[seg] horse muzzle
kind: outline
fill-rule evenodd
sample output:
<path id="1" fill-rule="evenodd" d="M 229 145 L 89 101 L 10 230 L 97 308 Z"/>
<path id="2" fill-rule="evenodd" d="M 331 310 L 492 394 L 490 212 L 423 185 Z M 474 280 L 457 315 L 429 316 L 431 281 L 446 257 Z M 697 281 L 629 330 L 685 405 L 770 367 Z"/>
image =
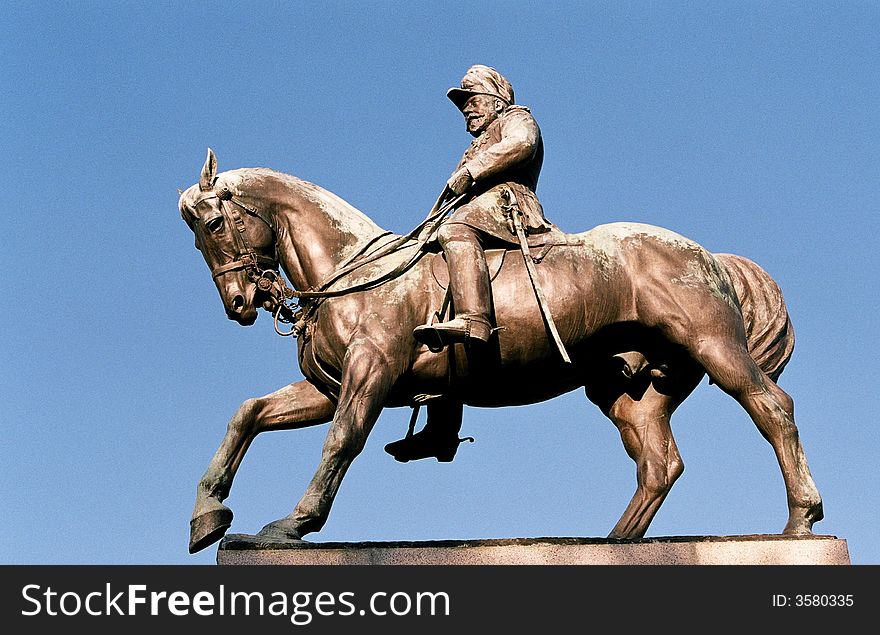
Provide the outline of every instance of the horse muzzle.
<path id="1" fill-rule="evenodd" d="M 251 326 L 256 320 L 258 315 L 257 310 L 254 304 L 254 297 L 255 289 L 251 288 L 249 292 L 239 288 L 236 284 L 234 287 L 228 287 L 221 292 L 224 302 L 224 307 L 228 319 L 233 320 L 244 326 Z"/>

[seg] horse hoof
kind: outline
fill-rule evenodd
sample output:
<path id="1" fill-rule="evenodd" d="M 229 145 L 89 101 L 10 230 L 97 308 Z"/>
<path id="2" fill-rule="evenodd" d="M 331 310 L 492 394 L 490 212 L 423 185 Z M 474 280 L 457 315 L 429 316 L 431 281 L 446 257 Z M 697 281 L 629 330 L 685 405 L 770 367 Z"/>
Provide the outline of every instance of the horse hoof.
<path id="1" fill-rule="evenodd" d="M 302 541 L 301 535 L 292 521 L 283 519 L 268 524 L 259 531 L 257 536 L 263 538 L 268 538 L 274 540 L 297 541 Z"/>
<path id="2" fill-rule="evenodd" d="M 191 523 L 189 550 L 190 554 L 198 552 L 222 538 L 232 523 L 233 513 L 229 508 L 223 506 L 220 508 L 208 511 L 192 519 Z"/>

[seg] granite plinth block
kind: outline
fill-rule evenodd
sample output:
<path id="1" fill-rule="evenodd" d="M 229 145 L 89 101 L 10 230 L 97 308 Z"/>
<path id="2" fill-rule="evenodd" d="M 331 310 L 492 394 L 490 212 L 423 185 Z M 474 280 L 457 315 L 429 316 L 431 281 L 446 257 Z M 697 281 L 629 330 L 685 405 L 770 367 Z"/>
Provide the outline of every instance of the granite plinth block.
<path id="1" fill-rule="evenodd" d="M 671 536 L 628 541 L 594 538 L 568 538 L 564 537 L 426 541 L 412 542 L 314 542 L 275 540 L 242 534 L 231 534 L 223 539 L 218 549 L 217 563 L 223 565 L 492 565 L 851 565 L 846 541 L 833 536 L 820 535 L 806 536 L 762 535 L 722 536 Z"/>

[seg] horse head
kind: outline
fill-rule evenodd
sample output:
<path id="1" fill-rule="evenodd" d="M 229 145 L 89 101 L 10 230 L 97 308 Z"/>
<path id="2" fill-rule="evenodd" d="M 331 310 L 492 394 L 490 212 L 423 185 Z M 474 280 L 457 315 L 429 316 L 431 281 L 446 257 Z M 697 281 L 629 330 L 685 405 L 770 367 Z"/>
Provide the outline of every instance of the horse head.
<path id="1" fill-rule="evenodd" d="M 283 293 L 283 282 L 279 274 L 279 265 L 275 252 L 276 233 L 272 217 L 245 202 L 234 178 L 227 178 L 225 174 L 217 175 L 217 157 L 210 148 L 198 182 L 180 194 L 179 207 L 182 217 L 195 235 L 195 246 L 201 253 L 211 272 L 228 318 L 246 326 L 253 324 L 257 317 L 257 308 L 261 306 L 270 308 Z"/>

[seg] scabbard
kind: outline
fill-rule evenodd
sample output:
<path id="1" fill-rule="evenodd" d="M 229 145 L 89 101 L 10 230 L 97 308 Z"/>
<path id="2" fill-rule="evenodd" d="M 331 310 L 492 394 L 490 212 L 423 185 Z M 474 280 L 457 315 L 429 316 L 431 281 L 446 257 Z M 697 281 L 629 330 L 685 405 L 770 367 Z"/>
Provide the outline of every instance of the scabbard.
<path id="1" fill-rule="evenodd" d="M 508 191 L 508 199 L 510 203 L 510 215 L 520 246 L 529 278 L 537 300 L 542 316 L 554 342 L 563 360 L 567 363 L 572 363 L 559 334 L 548 305 L 539 284 L 524 228 L 521 219 L 521 213 L 518 207 L 513 192 Z"/>

